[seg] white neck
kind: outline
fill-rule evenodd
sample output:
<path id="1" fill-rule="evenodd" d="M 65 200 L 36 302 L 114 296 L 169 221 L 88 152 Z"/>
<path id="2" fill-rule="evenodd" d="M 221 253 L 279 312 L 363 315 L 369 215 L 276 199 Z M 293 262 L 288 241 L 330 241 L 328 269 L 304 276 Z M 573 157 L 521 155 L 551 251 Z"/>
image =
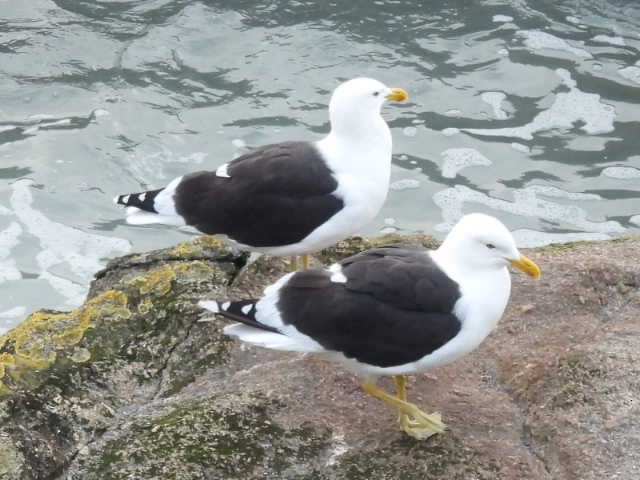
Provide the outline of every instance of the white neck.
<path id="1" fill-rule="evenodd" d="M 345 173 L 361 176 L 374 176 L 376 181 L 383 181 L 386 185 L 389 179 L 391 162 L 392 142 L 391 134 L 387 124 L 380 115 L 361 117 L 362 122 L 336 121 L 332 121 L 332 128 L 330 133 L 316 144 L 331 168 L 336 174 Z"/>
<path id="2" fill-rule="evenodd" d="M 440 268 L 444 270 L 447 275 L 459 284 L 464 299 L 459 300 L 454 307 L 454 312 L 463 324 L 463 328 L 473 328 L 480 337 L 480 341 L 494 328 L 502 315 L 509 299 L 511 287 L 510 275 L 506 267 L 490 268 L 465 268 L 462 263 L 456 260 L 451 250 L 442 247 L 435 251 L 431 252 L 431 256 Z"/>

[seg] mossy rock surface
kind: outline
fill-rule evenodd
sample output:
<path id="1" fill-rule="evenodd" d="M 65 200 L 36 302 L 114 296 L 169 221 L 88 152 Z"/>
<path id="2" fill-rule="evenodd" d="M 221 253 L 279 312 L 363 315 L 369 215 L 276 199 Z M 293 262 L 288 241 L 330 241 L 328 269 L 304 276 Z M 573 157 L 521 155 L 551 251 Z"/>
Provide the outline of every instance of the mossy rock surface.
<path id="1" fill-rule="evenodd" d="M 543 269 L 542 281 L 536 283 L 514 273 L 512 301 L 500 326 L 475 353 L 454 364 L 411 379 L 410 398 L 426 410 L 440 410 L 450 430 L 421 443 L 405 436 L 396 428 L 395 413 L 361 391 L 354 376 L 322 358 L 242 346 L 220 334 L 225 322 L 199 309 L 197 299 L 256 297 L 267 284 L 288 270 L 283 259 L 263 257 L 246 267 L 247 256 L 234 253 L 215 239 L 204 237 L 171 248 L 115 259 L 97 275 L 85 305 L 71 312 L 39 311 L 0 339 L 0 478 L 9 480 L 56 479 L 82 480 L 141 479 L 290 479 L 294 480 L 429 479 L 637 479 L 640 383 L 632 379 L 640 377 L 640 266 L 640 241 L 635 237 L 610 242 L 573 244 L 527 252 Z M 388 236 L 377 239 L 351 238 L 315 256 L 313 265 L 327 264 L 367 248 L 401 241 L 431 247 L 438 245 L 431 237 Z M 381 386 L 391 390 L 391 383 L 383 379 Z"/>

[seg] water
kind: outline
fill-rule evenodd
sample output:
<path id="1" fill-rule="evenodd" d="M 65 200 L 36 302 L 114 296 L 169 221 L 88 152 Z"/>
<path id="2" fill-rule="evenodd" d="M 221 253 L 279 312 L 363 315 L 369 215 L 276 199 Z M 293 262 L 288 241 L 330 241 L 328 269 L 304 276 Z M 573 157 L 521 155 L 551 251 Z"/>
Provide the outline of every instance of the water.
<path id="1" fill-rule="evenodd" d="M 166 246 L 190 236 L 166 227 L 135 227 L 124 224 L 122 212 L 110 202 L 115 194 L 160 186 L 183 172 L 215 167 L 257 145 L 289 139 L 313 139 L 328 131 L 326 107 L 331 90 L 342 80 L 365 74 L 410 91 L 410 104 L 385 106 L 384 114 L 394 133 L 393 186 L 384 209 L 365 233 L 422 231 L 442 235 L 464 212 L 485 211 L 503 218 L 523 246 L 580 239 L 603 239 L 640 230 L 640 5 L 634 0 L 515 1 L 509 0 L 302 2 L 194 1 L 0 0 L 0 333 L 39 307 L 66 309 L 80 304 L 94 271 L 113 255 Z"/>

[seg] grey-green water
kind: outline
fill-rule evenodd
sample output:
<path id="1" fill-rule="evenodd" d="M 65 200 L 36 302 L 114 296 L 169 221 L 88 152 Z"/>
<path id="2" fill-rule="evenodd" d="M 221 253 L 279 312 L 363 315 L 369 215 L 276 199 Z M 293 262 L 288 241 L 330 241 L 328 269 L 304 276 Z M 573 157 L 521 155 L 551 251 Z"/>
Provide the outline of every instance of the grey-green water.
<path id="1" fill-rule="evenodd" d="M 93 273 L 110 257 L 132 251 L 168 246 L 190 235 L 166 227 L 129 227 L 110 200 L 115 194 L 164 185 L 171 178 L 192 170 L 215 167 L 253 146 L 289 139 L 314 139 L 328 131 L 326 107 L 331 90 L 343 79 L 367 75 L 410 91 L 411 103 L 384 107 L 394 138 L 393 183 L 385 208 L 364 234 L 387 231 L 443 233 L 464 212 L 485 210 L 505 220 L 523 246 L 578 239 L 604 238 L 640 231 L 640 5 L 635 0 L 389 1 L 310 2 L 298 1 L 196 1 L 0 0 L 0 333 L 38 307 L 67 308 L 80 303 Z"/>

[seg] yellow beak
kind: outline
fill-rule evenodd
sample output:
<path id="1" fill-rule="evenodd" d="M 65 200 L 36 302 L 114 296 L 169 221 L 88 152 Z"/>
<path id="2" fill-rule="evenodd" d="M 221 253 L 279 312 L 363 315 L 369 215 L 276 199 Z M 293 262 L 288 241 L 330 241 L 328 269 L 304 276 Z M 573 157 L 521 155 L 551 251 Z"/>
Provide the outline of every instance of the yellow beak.
<path id="1" fill-rule="evenodd" d="M 541 277 L 541 271 L 538 265 L 534 262 L 526 257 L 522 255 L 518 260 L 509 260 L 510 264 L 521 270 L 528 275 L 537 279 Z"/>
<path id="2" fill-rule="evenodd" d="M 404 89 L 398 88 L 391 88 L 391 93 L 386 96 L 387 99 L 400 102 L 405 101 L 409 98 L 407 93 Z"/>

